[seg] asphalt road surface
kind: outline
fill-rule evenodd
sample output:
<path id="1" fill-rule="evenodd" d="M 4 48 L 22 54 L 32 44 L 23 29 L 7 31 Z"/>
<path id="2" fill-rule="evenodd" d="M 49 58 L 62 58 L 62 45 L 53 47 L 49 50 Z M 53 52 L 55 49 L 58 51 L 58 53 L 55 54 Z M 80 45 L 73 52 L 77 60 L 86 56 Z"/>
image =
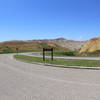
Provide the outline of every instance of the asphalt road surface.
<path id="1" fill-rule="evenodd" d="M 78 69 L 60 68 L 48 66 L 38 65 L 26 63 L 14 60 L 10 54 L 7 55 L 3 54 L 4 55 L 0 55 L 0 100 L 100 100 L 100 70 L 94 70 Z"/>
<path id="2" fill-rule="evenodd" d="M 100 60 L 100 57 L 87 57 L 75 56 L 54 56 L 54 58 L 58 58 L 69 59 L 77 59 L 90 60 Z M 35 52 L 31 53 L 23 53 L 21 54 L 32 56 L 39 57 L 43 57 L 42 53 L 38 52 Z M 45 56 L 48 58 L 50 58 L 50 56 Z"/>

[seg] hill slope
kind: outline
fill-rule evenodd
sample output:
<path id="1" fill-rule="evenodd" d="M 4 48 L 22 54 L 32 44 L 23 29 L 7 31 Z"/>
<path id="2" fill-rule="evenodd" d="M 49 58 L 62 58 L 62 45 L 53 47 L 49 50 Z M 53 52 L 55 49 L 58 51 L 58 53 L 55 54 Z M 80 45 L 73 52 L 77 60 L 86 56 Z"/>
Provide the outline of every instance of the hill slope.
<path id="1" fill-rule="evenodd" d="M 67 40 L 63 38 L 59 38 L 57 39 L 43 40 L 34 40 L 20 41 L 11 41 L 1 42 L 0 45 L 0 49 L 2 50 L 8 47 L 14 50 L 17 48 L 18 48 L 22 51 L 26 51 L 30 50 L 31 51 L 32 50 L 37 51 L 38 50 L 42 50 L 42 48 L 46 47 L 46 48 L 50 47 L 48 48 L 52 48 L 52 47 L 56 50 L 77 50 L 81 48 L 84 43 L 84 42 L 79 41 Z"/>
<path id="2" fill-rule="evenodd" d="M 85 43 L 83 47 L 81 48 L 80 53 L 90 53 L 95 52 L 100 50 L 100 37 L 96 37 L 98 38 L 93 38 Z"/>
<path id="3" fill-rule="evenodd" d="M 52 47 L 56 50 L 68 50 L 68 48 L 64 47 L 63 47 L 60 45 L 56 44 L 56 43 L 44 40 L 33 40 L 31 41 L 8 41 L 0 43 L 0 49 L 3 50 L 7 48 L 9 48 L 13 50 L 16 50 L 16 48 L 19 48 L 20 51 L 30 51 L 34 50 L 35 51 L 39 51 L 43 49 L 41 48 L 52 48 Z"/>
<path id="4" fill-rule="evenodd" d="M 64 47 L 66 47 L 70 49 L 71 50 L 78 50 L 84 45 L 85 41 L 79 41 L 71 40 L 67 40 L 63 38 L 60 38 L 53 40 L 54 42 Z"/>

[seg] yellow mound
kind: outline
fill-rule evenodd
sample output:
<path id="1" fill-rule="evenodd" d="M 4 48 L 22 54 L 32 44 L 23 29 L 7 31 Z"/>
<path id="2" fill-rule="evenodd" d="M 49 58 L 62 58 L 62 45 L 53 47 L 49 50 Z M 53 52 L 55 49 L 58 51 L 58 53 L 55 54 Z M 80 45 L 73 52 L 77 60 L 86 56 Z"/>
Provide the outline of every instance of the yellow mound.
<path id="1" fill-rule="evenodd" d="M 96 37 L 98 38 L 93 38 L 85 43 L 82 48 L 81 47 L 80 53 L 90 53 L 94 52 L 98 50 L 100 50 L 100 37 Z"/>

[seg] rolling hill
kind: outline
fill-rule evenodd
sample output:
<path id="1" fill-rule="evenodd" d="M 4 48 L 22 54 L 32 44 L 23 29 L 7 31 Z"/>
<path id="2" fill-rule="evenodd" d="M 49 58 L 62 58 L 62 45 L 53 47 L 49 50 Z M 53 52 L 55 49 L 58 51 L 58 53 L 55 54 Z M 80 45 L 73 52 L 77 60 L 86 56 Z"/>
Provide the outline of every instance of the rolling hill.
<path id="1" fill-rule="evenodd" d="M 56 50 L 62 50 L 60 51 L 65 50 L 79 50 L 82 46 L 84 43 L 84 42 L 79 41 L 67 40 L 63 38 L 56 38 L 58 39 L 53 39 L 45 40 L 47 39 L 43 40 L 34 40 L 20 41 L 9 41 L 1 42 L 0 45 L 0 50 L 5 50 L 3 49 L 9 48 L 13 50 L 16 50 L 16 48 L 19 48 L 20 51 L 38 51 L 43 50 L 41 49 L 45 47 L 46 48 L 50 47 L 48 48 L 52 48 L 52 47 Z"/>
<path id="2" fill-rule="evenodd" d="M 93 38 L 87 41 L 83 46 L 80 51 L 80 53 L 91 53 L 100 51 L 100 37 L 95 37 L 97 38 Z"/>

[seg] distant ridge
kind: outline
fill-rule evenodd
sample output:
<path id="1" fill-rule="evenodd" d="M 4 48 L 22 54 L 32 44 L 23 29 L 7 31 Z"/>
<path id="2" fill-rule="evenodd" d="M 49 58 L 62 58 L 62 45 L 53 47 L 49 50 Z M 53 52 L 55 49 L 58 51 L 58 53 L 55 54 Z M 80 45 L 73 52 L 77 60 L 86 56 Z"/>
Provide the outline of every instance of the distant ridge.
<path id="1" fill-rule="evenodd" d="M 54 39 L 53 41 L 58 44 L 64 47 L 66 47 L 70 49 L 71 50 L 78 50 L 84 45 L 85 41 L 81 41 L 69 40 L 62 38 L 57 38 L 59 39 Z"/>
<path id="2" fill-rule="evenodd" d="M 27 49 L 31 50 L 35 49 L 33 50 L 38 50 L 43 48 L 44 47 L 52 47 L 58 50 L 78 50 L 82 47 L 85 42 L 81 41 L 68 40 L 64 38 L 59 38 L 55 39 L 50 39 L 36 40 L 24 40 L 26 41 L 22 40 L 14 40 L 10 41 L 0 42 L 0 48 L 2 49 L 6 47 L 7 46 L 13 49 L 17 48 L 16 47 L 21 49 L 22 50 L 27 50 Z"/>

